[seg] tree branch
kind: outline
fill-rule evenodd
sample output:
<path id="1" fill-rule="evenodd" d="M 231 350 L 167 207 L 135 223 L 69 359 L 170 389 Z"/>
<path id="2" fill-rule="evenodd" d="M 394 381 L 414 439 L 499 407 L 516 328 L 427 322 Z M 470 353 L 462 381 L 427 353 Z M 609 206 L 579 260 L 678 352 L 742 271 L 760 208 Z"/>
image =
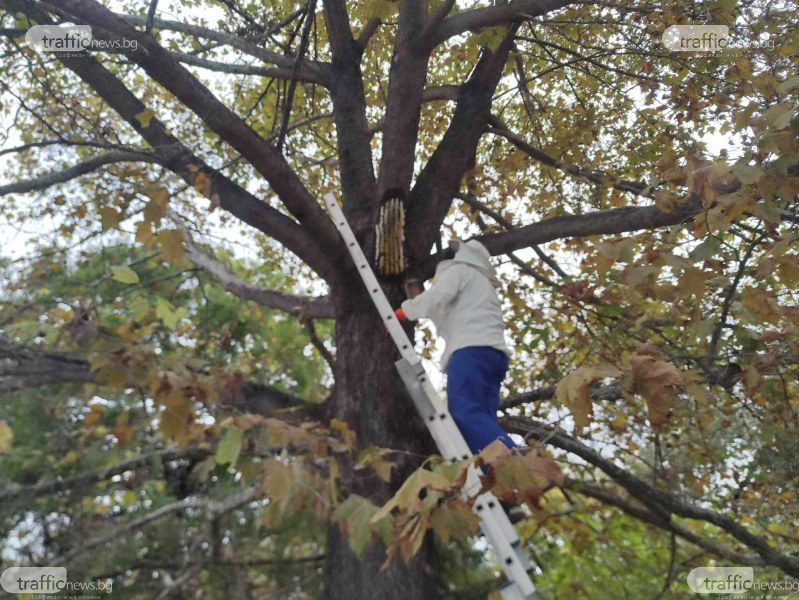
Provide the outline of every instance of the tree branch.
<path id="1" fill-rule="evenodd" d="M 254 196 L 202 162 L 171 134 L 160 120 L 152 116 L 145 120 L 142 115 L 152 114 L 112 73 L 91 57 L 74 57 L 63 54 L 58 57 L 65 66 L 74 72 L 99 95 L 150 144 L 166 166 L 193 187 L 236 217 L 277 240 L 327 280 L 336 276 L 329 250 L 323 252 L 319 246 L 316 239 L 294 221 Z M 0 4 L 15 12 L 21 12 L 43 24 L 53 22 L 47 14 L 25 0 L 0 0 Z M 204 177 L 209 185 L 197 185 L 198 180 Z"/>
<path id="2" fill-rule="evenodd" d="M 664 518 L 650 511 L 643 507 L 628 501 L 601 486 L 589 482 L 567 479 L 564 486 L 565 488 L 598 500 L 604 504 L 618 508 L 631 516 L 644 522 L 649 523 L 677 535 L 691 543 L 720 557 L 738 564 L 753 566 L 761 566 L 765 564 L 760 556 L 752 554 L 742 554 L 717 542 L 703 537 L 670 519 Z"/>
<path id="3" fill-rule="evenodd" d="M 89 362 L 81 358 L 56 352 L 50 352 L 15 342 L 0 333 L 0 394 L 45 385 L 72 383 L 97 383 L 96 376 L 92 371 Z M 313 416 L 318 406 L 271 386 L 253 382 L 244 381 L 236 386 L 221 386 L 220 391 L 220 403 L 224 406 L 244 412 L 250 412 L 270 416 L 277 411 L 285 409 L 301 409 L 304 415 Z M 125 384 L 135 388 L 140 382 L 132 379 Z"/>
<path id="4" fill-rule="evenodd" d="M 425 3 L 418 0 L 400 0 L 399 5 L 399 21 L 389 71 L 388 92 L 383 133 L 382 153 L 378 181 L 378 192 L 381 196 L 387 189 L 398 188 L 404 191 L 409 189 L 416 159 L 416 147 L 424 88 L 427 76 L 428 60 L 432 46 L 424 42 L 421 36 L 424 30 Z"/>
<path id="5" fill-rule="evenodd" d="M 226 290 L 243 299 L 250 300 L 266 307 L 284 311 L 305 318 L 334 318 L 333 306 L 327 297 L 313 298 L 296 296 L 279 292 L 254 285 L 239 278 L 230 271 L 219 261 L 201 251 L 196 245 L 191 234 L 184 224 L 182 219 L 171 208 L 167 214 L 184 235 L 186 254 L 193 263 L 207 272 L 217 280 Z"/>
<path id="6" fill-rule="evenodd" d="M 279 69 L 275 73 L 291 74 L 294 63 L 292 58 L 265 49 L 255 42 L 235 35 L 188 23 L 154 18 L 153 23 L 156 29 L 168 31 L 173 31 L 196 37 L 208 39 L 232 47 L 258 59 L 266 64 L 275 65 Z M 296 75 L 299 80 L 326 86 L 328 82 L 327 65 L 308 60 Z M 121 14 L 116 15 L 131 25 L 145 26 L 146 18 L 142 16 Z"/>
<path id="7" fill-rule="evenodd" d="M 490 115 L 493 94 L 499 81 L 516 29 L 513 25 L 495 51 L 485 49 L 466 83 L 460 87 L 456 108 L 449 126 L 441 141 L 419 175 L 407 203 L 406 231 L 413 232 L 407 242 L 411 274 L 418 276 L 418 264 L 424 260 L 439 234 L 440 226 L 447 213 L 464 175 L 473 165 L 476 149 Z"/>
<path id="8" fill-rule="evenodd" d="M 799 558 L 782 553 L 771 546 L 766 538 L 753 534 L 743 526 L 728 517 L 679 498 L 668 492 L 658 489 L 632 473 L 623 469 L 591 448 L 556 427 L 531 419 L 516 417 L 506 417 L 503 421 L 509 431 L 531 437 L 575 455 L 601 470 L 651 511 L 663 519 L 668 519 L 672 513 L 681 517 L 705 521 L 720 528 L 757 553 L 765 564 L 775 566 L 794 577 L 799 576 Z"/>
<path id="9" fill-rule="evenodd" d="M 435 33 L 434 42 L 437 45 L 452 37 L 466 32 L 488 27 L 507 24 L 522 19 L 530 19 L 556 10 L 574 3 L 574 0 L 517 0 L 504 4 L 496 4 L 490 7 L 469 10 L 457 13 L 445 19 L 438 27 Z"/>
<path id="10" fill-rule="evenodd" d="M 98 37 L 108 32 L 113 36 L 137 41 L 136 47 L 122 49 L 123 53 L 141 67 L 155 81 L 159 83 L 202 120 L 209 128 L 243 156 L 265 179 L 287 208 L 315 239 L 311 243 L 318 246 L 321 242 L 331 252 L 344 249 L 336 231 L 320 204 L 310 194 L 296 174 L 281 155 L 237 115 L 212 94 L 203 84 L 171 56 L 152 36 L 139 32 L 95 0 L 58 0 L 56 7 L 52 1 L 46 0 L 42 3 L 96 28 Z"/>
<path id="11" fill-rule="evenodd" d="M 211 519 L 236 509 L 246 504 L 255 498 L 255 487 L 251 486 L 218 501 L 208 498 L 204 499 L 192 497 L 166 504 L 140 517 L 111 528 L 109 532 L 93 537 L 56 559 L 53 564 L 66 564 L 83 552 L 112 541 L 124 538 L 125 534 L 145 526 L 172 513 L 192 509 L 205 510 Z"/>
<path id="12" fill-rule="evenodd" d="M 456 196 L 463 201 L 477 210 L 492 217 L 497 223 L 501 225 L 507 230 L 513 230 L 514 226 L 499 213 L 490 209 L 490 208 L 476 198 L 471 194 L 458 193 Z M 557 263 L 542 251 L 538 245 L 533 245 L 532 248 L 538 257 L 557 274 L 563 278 L 569 277 L 560 267 Z M 511 253 L 510 257 L 515 257 Z M 514 262 L 518 262 L 518 257 Z"/>
<path id="13" fill-rule="evenodd" d="M 24 193 L 46 189 L 54 185 L 74 179 L 91 172 L 103 166 L 119 162 L 142 162 L 157 163 L 161 162 L 160 157 L 149 152 L 138 152 L 119 150 L 113 150 L 104 154 L 90 158 L 78 164 L 60 171 L 30 179 L 12 183 L 0 187 L 0 196 L 15 193 Z"/>
<path id="14" fill-rule="evenodd" d="M 371 136 L 366 115 L 366 103 L 362 75 L 359 66 L 362 49 L 352 37 L 346 5 L 342 0 L 324 0 L 324 14 L 332 53 L 331 78 L 330 89 L 337 135 L 337 148 L 341 176 L 343 209 L 356 235 L 362 235 L 365 230 L 369 232 L 373 224 L 371 218 L 358 213 L 376 203 L 377 193 L 371 146 Z M 368 243 L 363 243 L 365 252 L 369 255 Z"/>
<path id="15" fill-rule="evenodd" d="M 147 468 L 158 462 L 186 459 L 193 461 L 199 461 L 211 454 L 211 449 L 198 447 L 190 447 L 183 450 L 170 449 L 137 456 L 120 462 L 105 468 L 68 477 L 47 480 L 31 485 L 8 485 L 0 491 L 0 502 L 10 502 L 20 498 L 31 499 L 41 496 L 79 488 L 85 488 L 101 481 L 105 481 L 129 471 Z"/>
<path id="16" fill-rule="evenodd" d="M 492 115 L 489 121 L 490 125 L 489 132 L 505 138 L 536 161 L 563 171 L 578 178 L 585 179 L 594 183 L 605 183 L 611 180 L 613 188 L 638 195 L 646 195 L 647 185 L 641 182 L 617 179 L 606 173 L 594 171 L 564 162 L 531 145 L 516 135 L 497 117 Z"/>

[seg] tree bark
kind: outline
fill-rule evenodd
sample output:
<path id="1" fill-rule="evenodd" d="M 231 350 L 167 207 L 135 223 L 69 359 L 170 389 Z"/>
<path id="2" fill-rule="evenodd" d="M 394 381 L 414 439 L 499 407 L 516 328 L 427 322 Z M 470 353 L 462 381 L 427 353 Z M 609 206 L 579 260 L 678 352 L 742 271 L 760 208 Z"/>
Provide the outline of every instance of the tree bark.
<path id="1" fill-rule="evenodd" d="M 375 445 L 400 451 L 391 458 L 397 462 L 388 485 L 374 474 L 365 470 L 355 472 L 350 465 L 342 465 L 342 482 L 346 493 L 357 493 L 380 505 L 385 502 L 427 455 L 436 451 L 433 442 L 404 387 L 393 364 L 400 356 L 362 284 L 358 281 L 345 289 L 334 287 L 332 297 L 336 310 L 336 340 L 337 354 L 334 391 L 326 407 L 326 417 L 345 420 L 355 432 L 360 447 Z M 432 542 L 429 538 L 419 552 L 407 565 L 398 557 L 386 571 L 380 571 L 385 558 L 385 549 L 379 540 L 373 541 L 361 557 L 356 557 L 335 525 L 328 529 L 327 561 L 325 571 L 325 597 L 329 599 L 422 600 L 436 598 L 436 577 L 432 569 Z M 404 296 L 400 283 L 383 285 L 390 302 L 395 306 Z"/>

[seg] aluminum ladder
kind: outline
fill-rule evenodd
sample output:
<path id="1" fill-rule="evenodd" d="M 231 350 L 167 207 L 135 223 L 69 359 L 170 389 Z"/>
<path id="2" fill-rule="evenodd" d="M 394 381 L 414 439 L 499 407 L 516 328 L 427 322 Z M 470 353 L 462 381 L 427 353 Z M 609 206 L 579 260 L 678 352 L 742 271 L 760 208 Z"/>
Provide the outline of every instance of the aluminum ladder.
<path id="1" fill-rule="evenodd" d="M 396 317 L 349 225 L 333 194 L 329 193 L 324 196 L 324 200 L 344 241 L 373 302 L 402 357 L 395 365 L 408 391 L 443 457 L 447 460 L 468 459 L 472 454 L 446 406 L 435 390 L 413 345 Z M 520 546 L 520 540 L 507 515 L 494 495 L 490 493 L 484 493 L 477 498 L 473 508 L 480 520 L 481 529 L 504 572 L 508 581 L 501 590 L 503 600 L 542 600 L 529 576 L 534 567 Z M 472 464 L 468 470 L 465 489 L 479 489 L 480 485 L 478 469 Z"/>

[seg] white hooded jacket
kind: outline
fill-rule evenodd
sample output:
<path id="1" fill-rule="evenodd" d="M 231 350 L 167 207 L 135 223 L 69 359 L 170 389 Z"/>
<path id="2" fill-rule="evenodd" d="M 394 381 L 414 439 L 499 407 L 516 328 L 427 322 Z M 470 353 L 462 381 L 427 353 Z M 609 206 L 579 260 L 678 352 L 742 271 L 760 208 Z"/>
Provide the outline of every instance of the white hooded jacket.
<path id="1" fill-rule="evenodd" d="M 473 346 L 486 346 L 496 348 L 510 357 L 512 353 L 506 344 L 500 300 L 495 289 L 500 286 L 495 271 L 489 260 L 490 254 L 482 244 L 475 240 L 462 243 L 453 260 L 442 261 L 437 267 L 433 285 L 415 298 L 403 301 L 401 307 L 406 317 L 411 320 L 428 317 L 432 319 L 438 332 L 445 340 L 446 347 L 440 363 L 445 372 L 451 354 L 461 348 Z"/>

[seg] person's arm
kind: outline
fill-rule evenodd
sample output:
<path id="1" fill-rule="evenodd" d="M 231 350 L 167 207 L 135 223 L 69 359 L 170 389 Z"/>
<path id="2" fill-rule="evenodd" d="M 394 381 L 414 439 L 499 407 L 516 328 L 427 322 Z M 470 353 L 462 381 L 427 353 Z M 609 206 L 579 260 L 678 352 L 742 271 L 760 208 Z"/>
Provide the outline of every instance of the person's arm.
<path id="1" fill-rule="evenodd" d="M 436 276 L 434 284 L 429 288 L 414 298 L 405 300 L 401 305 L 402 312 L 408 320 L 415 320 L 422 318 L 429 317 L 442 307 L 451 303 L 457 296 L 461 279 L 460 265 L 453 265 Z"/>

